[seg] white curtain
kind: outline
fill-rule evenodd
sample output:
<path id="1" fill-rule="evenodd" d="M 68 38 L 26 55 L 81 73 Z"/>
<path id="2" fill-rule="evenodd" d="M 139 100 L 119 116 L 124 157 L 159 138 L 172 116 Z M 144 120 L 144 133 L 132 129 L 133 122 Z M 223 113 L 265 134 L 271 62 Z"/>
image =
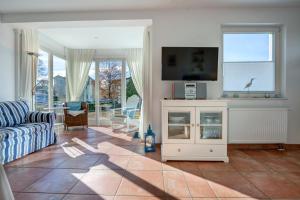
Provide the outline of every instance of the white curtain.
<path id="1" fill-rule="evenodd" d="M 151 89 L 150 89 L 152 73 L 151 68 L 151 57 L 150 36 L 150 32 L 149 27 L 146 27 L 144 31 L 143 44 L 143 101 L 142 105 L 143 125 L 143 132 L 145 132 L 149 124 L 151 124 L 151 110 L 150 105 L 152 96 L 151 95 Z"/>
<path id="2" fill-rule="evenodd" d="M 143 69 L 142 71 L 143 65 L 143 49 L 139 48 L 135 48 L 133 49 L 128 49 L 127 52 L 126 60 L 129 68 L 134 85 L 140 97 L 143 97 Z"/>
<path id="3" fill-rule="evenodd" d="M 35 84 L 36 78 L 36 68 L 38 57 L 39 46 L 38 39 L 38 34 L 36 30 L 32 30 L 16 29 L 15 31 L 15 35 L 16 65 L 16 98 L 26 100 L 30 105 L 32 102 L 32 90 Z"/>
<path id="4" fill-rule="evenodd" d="M 88 75 L 91 64 L 92 64 L 93 58 L 95 54 L 95 50 L 87 49 L 68 49 L 67 52 L 67 59 L 66 72 L 68 88 L 68 101 L 78 101 L 80 98 L 83 92 L 85 86 L 88 79 Z"/>
<path id="5" fill-rule="evenodd" d="M 136 89 L 139 95 L 142 99 L 142 102 L 140 119 L 139 134 L 141 138 L 143 138 L 143 134 L 146 130 L 149 123 L 150 115 L 150 111 L 149 107 L 150 103 L 150 79 L 151 74 L 150 67 L 150 34 L 148 28 L 145 28 L 144 34 L 143 49 L 131 49 L 127 50 L 126 58 L 133 82 Z"/>
<path id="6" fill-rule="evenodd" d="M 2 165 L 0 163 L 0 199 L 7 200 L 14 200 L 14 197 L 12 192 L 6 175 L 4 169 Z"/>

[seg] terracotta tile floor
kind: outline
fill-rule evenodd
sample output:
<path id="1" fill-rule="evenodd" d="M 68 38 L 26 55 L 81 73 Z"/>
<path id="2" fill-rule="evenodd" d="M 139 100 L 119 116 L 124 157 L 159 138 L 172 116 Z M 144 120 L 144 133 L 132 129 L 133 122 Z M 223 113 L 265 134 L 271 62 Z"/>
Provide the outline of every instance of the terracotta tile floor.
<path id="1" fill-rule="evenodd" d="M 94 200 L 98 199 L 113 200 L 151 200 L 164 199 L 205 200 L 222 199 L 226 200 L 235 199 L 249 200 L 254 199 L 300 199 L 300 150 L 293 150 L 280 152 L 273 150 L 229 150 L 230 163 L 214 162 L 181 162 L 175 161 L 163 163 L 160 160 L 160 147 L 156 148 L 158 152 L 145 154 L 143 150 L 143 144 L 123 133 L 112 133 L 109 128 L 99 128 L 78 129 L 60 134 L 58 143 L 6 165 L 5 168 L 14 193 L 17 200 Z"/>

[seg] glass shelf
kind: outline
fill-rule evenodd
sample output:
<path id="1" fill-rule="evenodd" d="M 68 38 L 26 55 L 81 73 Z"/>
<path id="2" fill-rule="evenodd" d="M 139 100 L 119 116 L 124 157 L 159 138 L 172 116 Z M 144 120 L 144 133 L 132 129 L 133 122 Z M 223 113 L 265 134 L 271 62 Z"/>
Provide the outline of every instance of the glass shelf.
<path id="1" fill-rule="evenodd" d="M 220 126 L 201 126 L 200 129 L 200 138 L 203 139 L 222 139 L 222 127 Z"/>
<path id="2" fill-rule="evenodd" d="M 168 139 L 190 139 L 191 135 L 190 130 L 191 132 L 191 128 L 190 122 L 191 124 L 190 117 L 190 112 L 169 112 L 168 115 Z"/>
<path id="3" fill-rule="evenodd" d="M 202 125 L 215 124 L 222 124 L 222 112 L 201 112 L 200 115 L 200 121 Z"/>
<path id="4" fill-rule="evenodd" d="M 216 127 L 220 127 L 223 125 L 221 124 L 200 124 L 200 126 L 211 127 L 218 126 Z"/>

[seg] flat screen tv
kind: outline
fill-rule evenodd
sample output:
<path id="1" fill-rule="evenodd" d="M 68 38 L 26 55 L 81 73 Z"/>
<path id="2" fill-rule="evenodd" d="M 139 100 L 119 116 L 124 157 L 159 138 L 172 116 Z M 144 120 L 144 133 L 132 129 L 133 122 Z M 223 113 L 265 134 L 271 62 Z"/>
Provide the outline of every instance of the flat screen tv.
<path id="1" fill-rule="evenodd" d="M 172 80 L 201 81 L 216 81 L 218 72 L 218 47 L 162 47 L 162 80 Z"/>

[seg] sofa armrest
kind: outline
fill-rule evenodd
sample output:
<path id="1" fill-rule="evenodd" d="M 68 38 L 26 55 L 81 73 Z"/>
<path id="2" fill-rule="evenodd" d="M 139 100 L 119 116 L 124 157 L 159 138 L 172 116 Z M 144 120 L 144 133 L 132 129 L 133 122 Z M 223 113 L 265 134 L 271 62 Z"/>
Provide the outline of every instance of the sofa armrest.
<path id="1" fill-rule="evenodd" d="M 29 112 L 27 115 L 27 122 L 30 123 L 39 123 L 44 122 L 48 123 L 53 124 L 55 123 L 56 115 L 55 113 L 36 112 Z"/>

